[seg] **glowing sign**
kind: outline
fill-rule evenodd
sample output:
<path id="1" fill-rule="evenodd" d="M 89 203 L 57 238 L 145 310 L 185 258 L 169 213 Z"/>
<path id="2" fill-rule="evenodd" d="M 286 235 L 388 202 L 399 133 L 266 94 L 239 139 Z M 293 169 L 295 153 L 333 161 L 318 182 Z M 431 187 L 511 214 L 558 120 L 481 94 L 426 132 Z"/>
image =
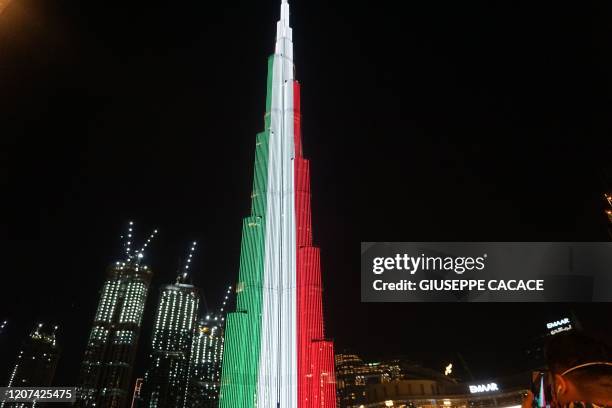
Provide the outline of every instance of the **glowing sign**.
<path id="1" fill-rule="evenodd" d="M 470 392 L 474 394 L 475 393 L 479 393 L 495 391 L 499 391 L 499 386 L 495 383 L 487 383 L 489 384 L 470 385 L 469 388 Z"/>
<path id="2" fill-rule="evenodd" d="M 550 329 L 567 324 L 571 323 L 570 322 L 569 318 L 565 318 L 558 321 L 547 323 L 547 328 Z"/>
<path id="3" fill-rule="evenodd" d="M 549 331 L 549 335 L 554 335 L 563 332 L 567 331 L 572 330 L 573 327 L 569 318 L 564 318 L 557 321 L 547 323 L 546 326 Z"/>
<path id="4" fill-rule="evenodd" d="M 446 365 L 445 371 L 445 375 L 447 376 L 451 374 L 452 374 L 453 364 L 451 363 L 449 363 L 447 367 Z"/>

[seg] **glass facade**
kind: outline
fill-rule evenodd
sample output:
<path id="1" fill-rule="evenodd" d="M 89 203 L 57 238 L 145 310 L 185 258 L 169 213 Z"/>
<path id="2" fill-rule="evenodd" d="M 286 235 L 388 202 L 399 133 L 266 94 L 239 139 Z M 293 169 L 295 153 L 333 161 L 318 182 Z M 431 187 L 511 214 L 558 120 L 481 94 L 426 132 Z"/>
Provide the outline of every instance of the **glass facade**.
<path id="1" fill-rule="evenodd" d="M 187 406 L 191 408 L 210 408 L 218 406 L 218 402 L 222 361 L 224 342 L 224 314 L 208 314 L 198 322 L 192 342 L 189 372 L 189 381 L 187 393 Z"/>
<path id="2" fill-rule="evenodd" d="M 146 301 L 152 275 L 151 269 L 131 259 L 126 262 L 117 262 L 110 267 L 100 294 L 100 298 L 81 367 L 78 391 L 78 405 L 88 407 L 124 407 L 131 398 L 131 379 Z"/>
<path id="3" fill-rule="evenodd" d="M 398 380 L 401 376 L 400 367 L 397 362 L 375 362 L 365 363 L 358 355 L 352 354 L 337 354 L 335 357 L 337 386 L 338 406 L 345 407 L 359 405 L 367 402 L 367 386 L 370 384 L 378 384 Z"/>
<path id="4" fill-rule="evenodd" d="M 20 348 L 14 365 L 11 371 L 7 387 L 43 387 L 52 385 L 53 380 L 60 355 L 60 349 L 56 341 L 56 334 L 57 326 L 47 329 L 42 324 L 38 324 L 25 340 Z M 30 407 L 32 403 L 0 403 L 0 407 L 5 408 Z"/>
<path id="5" fill-rule="evenodd" d="M 184 277 L 179 277 L 176 283 L 162 287 L 155 317 L 149 368 L 145 376 L 143 391 L 146 406 L 151 407 L 182 408 L 185 402 L 188 379 L 190 354 L 199 306 L 200 297 L 198 289 L 190 284 L 184 283 Z"/>

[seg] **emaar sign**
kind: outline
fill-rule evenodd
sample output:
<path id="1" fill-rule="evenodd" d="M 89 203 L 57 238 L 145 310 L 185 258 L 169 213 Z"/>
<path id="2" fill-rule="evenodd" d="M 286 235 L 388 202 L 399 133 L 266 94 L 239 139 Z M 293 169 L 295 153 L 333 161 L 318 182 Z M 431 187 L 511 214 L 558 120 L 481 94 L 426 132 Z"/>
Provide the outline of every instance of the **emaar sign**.
<path id="1" fill-rule="evenodd" d="M 570 319 L 568 318 L 563 318 L 563 319 L 556 321 L 547 323 L 547 327 L 549 330 L 561 326 L 568 324 L 570 324 Z"/>
<path id="2" fill-rule="evenodd" d="M 477 393 L 490 392 L 495 391 L 499 391 L 499 388 L 497 384 L 492 382 L 493 383 L 474 385 L 470 385 L 469 387 L 470 393 L 474 394 Z"/>
<path id="3" fill-rule="evenodd" d="M 557 321 L 547 323 L 547 329 L 549 330 L 549 334 L 552 335 L 558 334 L 562 332 L 569 331 L 573 328 L 571 320 L 568 318 L 564 318 Z"/>

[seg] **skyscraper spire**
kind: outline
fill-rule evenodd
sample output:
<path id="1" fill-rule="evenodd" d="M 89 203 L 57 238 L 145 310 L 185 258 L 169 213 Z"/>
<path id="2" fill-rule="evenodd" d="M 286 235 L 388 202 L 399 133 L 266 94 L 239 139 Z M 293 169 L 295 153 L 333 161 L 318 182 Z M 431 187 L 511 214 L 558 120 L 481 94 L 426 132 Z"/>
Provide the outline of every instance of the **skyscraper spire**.
<path id="1" fill-rule="evenodd" d="M 284 23 L 285 26 L 289 27 L 290 21 L 289 16 L 290 18 L 290 10 L 289 5 L 287 0 L 282 0 L 281 4 L 281 8 L 280 21 Z"/>
<path id="2" fill-rule="evenodd" d="M 276 45 L 275 50 L 275 54 L 286 57 L 288 60 L 287 62 L 293 65 L 293 52 L 292 33 L 292 29 L 290 26 L 290 8 L 287 1 L 283 0 L 281 4 L 281 9 L 279 21 L 277 23 Z"/>

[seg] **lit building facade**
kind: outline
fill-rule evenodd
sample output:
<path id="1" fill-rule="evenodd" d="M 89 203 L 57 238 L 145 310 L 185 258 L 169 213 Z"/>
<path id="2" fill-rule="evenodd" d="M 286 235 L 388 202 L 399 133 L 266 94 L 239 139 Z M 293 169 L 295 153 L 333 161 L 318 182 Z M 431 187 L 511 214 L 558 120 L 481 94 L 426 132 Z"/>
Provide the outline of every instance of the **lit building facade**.
<path id="1" fill-rule="evenodd" d="M 48 329 L 42 324 L 37 324 L 22 344 L 11 372 L 7 386 L 10 387 L 42 387 L 51 386 L 52 384 L 60 354 L 60 349 L 56 341 L 56 336 L 57 326 Z M 0 407 L 20 407 L 33 406 L 30 403 L 0 403 Z"/>
<path id="2" fill-rule="evenodd" d="M 338 404 L 341 407 L 357 406 L 367 402 L 367 389 L 368 385 L 386 383 L 399 380 L 401 377 L 401 370 L 398 361 L 384 362 L 373 362 L 365 363 L 358 355 L 352 354 L 338 354 L 335 356 Z"/>
<path id="3" fill-rule="evenodd" d="M 171 408 L 184 407 L 188 379 L 190 350 L 198 312 L 200 299 L 199 290 L 191 284 L 186 283 L 187 274 L 178 276 L 176 283 L 162 287 L 155 317 L 149 368 L 145 376 L 143 389 L 145 405 L 152 408 L 158 407 Z"/>
<path id="4" fill-rule="evenodd" d="M 367 390 L 368 402 L 364 404 L 348 406 L 358 408 L 399 407 L 412 408 L 520 408 L 523 399 L 527 392 L 527 385 L 531 383 L 531 371 L 507 377 L 466 383 L 460 382 L 446 381 L 441 378 L 436 379 L 428 378 L 414 378 L 369 385 Z"/>
<path id="5" fill-rule="evenodd" d="M 80 375 L 79 402 L 82 406 L 113 407 L 124 407 L 130 396 L 131 380 L 148 290 L 151 282 L 152 272 L 148 267 L 132 262 L 111 265 L 101 293 L 100 300 L 87 344 Z"/>
<path id="6" fill-rule="evenodd" d="M 221 367 L 224 344 L 224 328 L 222 315 L 216 314 L 210 314 L 199 320 L 197 324 L 192 343 L 191 350 L 189 373 L 189 381 L 187 393 L 187 407 L 192 408 L 212 408 L 218 406 L 218 402 L 220 383 Z"/>
<path id="7" fill-rule="evenodd" d="M 153 273 L 148 266 L 141 264 L 144 250 L 157 231 L 152 234 L 140 251 L 131 252 L 132 224 L 130 221 L 126 245 L 126 260 L 117 262 L 110 266 L 100 294 L 100 298 L 92 327 L 87 343 L 81 368 L 77 390 L 77 405 L 87 407 L 104 407 L 123 408 L 129 405 L 132 395 L 132 376 L 147 296 Z"/>
<path id="8" fill-rule="evenodd" d="M 319 249 L 313 246 L 311 224 L 309 162 L 302 153 L 300 98 L 300 86 L 294 76 L 292 32 L 289 22 L 289 5 L 286 0 L 282 0 L 280 20 L 277 24 L 275 53 L 268 59 L 268 81 L 264 130 L 257 135 L 251 215 L 243 220 L 242 243 L 238 284 L 236 312 L 229 314 L 227 320 L 220 398 L 220 408 L 281 407 L 285 408 L 336 407 L 336 394 L 333 343 L 324 338 L 320 259 Z"/>
<path id="9" fill-rule="evenodd" d="M 231 285 L 224 295 L 221 307 L 217 313 L 208 313 L 200 319 L 194 332 L 191 349 L 189 373 L 189 381 L 187 391 L 186 408 L 218 408 L 221 374 L 221 370 L 224 348 L 225 323 L 228 305 L 231 300 L 232 290 Z"/>

